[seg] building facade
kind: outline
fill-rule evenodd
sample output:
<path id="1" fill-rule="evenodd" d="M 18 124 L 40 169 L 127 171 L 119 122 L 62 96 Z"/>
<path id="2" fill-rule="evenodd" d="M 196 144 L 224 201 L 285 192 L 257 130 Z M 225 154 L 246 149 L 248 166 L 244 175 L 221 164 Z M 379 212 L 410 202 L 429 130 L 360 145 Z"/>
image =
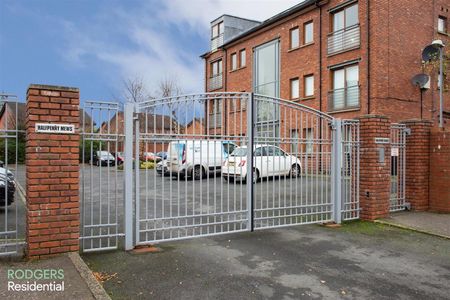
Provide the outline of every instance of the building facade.
<path id="1" fill-rule="evenodd" d="M 337 118 L 348 119 L 367 114 L 387 115 L 394 122 L 409 119 L 427 119 L 437 124 L 439 111 L 439 93 L 436 72 L 432 71 L 430 89 L 421 89 L 410 82 L 414 76 L 424 72 L 421 53 L 424 48 L 437 38 L 450 48 L 448 23 L 450 4 L 448 0 L 388 1 L 346 0 L 313 1 L 307 0 L 263 22 L 258 22 L 225 15 L 211 22 L 211 49 L 201 56 L 205 62 L 205 91 L 210 92 L 251 92 L 289 100 L 327 113 Z M 230 102 L 209 102 L 205 111 L 210 131 L 225 133 L 231 130 L 226 124 L 233 111 Z M 444 92 L 444 115 L 447 127 L 449 125 L 448 112 L 450 108 L 449 94 Z M 233 110 L 241 112 L 245 118 L 245 106 Z"/>

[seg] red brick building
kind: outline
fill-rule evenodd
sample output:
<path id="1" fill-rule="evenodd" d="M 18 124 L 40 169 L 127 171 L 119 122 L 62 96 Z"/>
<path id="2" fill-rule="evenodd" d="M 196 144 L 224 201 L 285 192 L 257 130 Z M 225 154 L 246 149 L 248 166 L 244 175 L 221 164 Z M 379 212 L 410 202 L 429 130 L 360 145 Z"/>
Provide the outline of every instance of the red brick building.
<path id="1" fill-rule="evenodd" d="M 448 0 L 419 0 L 415 1 L 399 0 L 394 1 L 346 0 L 315 1 L 306 0 L 291 8 L 262 22 L 224 15 L 211 22 L 211 50 L 201 56 L 205 62 L 205 91 L 210 92 L 254 92 L 293 101 L 328 113 L 339 118 L 352 118 L 367 114 L 387 115 L 392 122 L 415 118 L 431 120 L 437 125 L 439 109 L 439 93 L 437 85 L 437 73 L 431 74 L 431 85 L 429 89 L 422 90 L 410 82 L 414 75 L 424 72 L 421 56 L 423 49 L 435 39 L 440 39 L 450 48 L 448 23 L 450 4 Z M 225 101 L 218 106 L 213 103 L 208 104 L 207 117 L 221 120 L 208 123 L 227 129 L 226 120 L 231 110 Z M 444 114 L 446 126 L 449 126 L 450 99 L 448 93 L 444 93 Z"/>

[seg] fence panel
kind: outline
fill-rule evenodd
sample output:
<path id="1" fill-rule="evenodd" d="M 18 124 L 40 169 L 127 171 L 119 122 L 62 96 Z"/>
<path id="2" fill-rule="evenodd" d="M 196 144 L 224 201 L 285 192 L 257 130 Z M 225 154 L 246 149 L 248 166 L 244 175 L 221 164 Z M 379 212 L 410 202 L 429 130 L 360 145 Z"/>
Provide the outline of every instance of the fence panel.
<path id="1" fill-rule="evenodd" d="M 402 124 L 392 124 L 391 127 L 390 141 L 391 149 L 391 177 L 390 200 L 390 210 L 391 212 L 403 210 L 406 208 L 405 185 L 406 176 L 405 178 L 406 166 L 406 126 Z"/>

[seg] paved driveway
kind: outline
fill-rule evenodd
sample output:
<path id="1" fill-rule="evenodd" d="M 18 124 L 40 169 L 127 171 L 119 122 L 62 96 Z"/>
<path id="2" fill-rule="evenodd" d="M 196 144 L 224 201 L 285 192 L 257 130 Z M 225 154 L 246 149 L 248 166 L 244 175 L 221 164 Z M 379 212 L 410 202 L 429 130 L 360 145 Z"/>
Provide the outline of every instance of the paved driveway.
<path id="1" fill-rule="evenodd" d="M 112 299 L 262 299 L 448 299 L 450 280 L 450 241 L 422 234 L 365 222 L 354 222 L 339 228 L 327 228 L 316 225 L 307 225 L 281 229 L 242 233 L 161 244 L 163 252 L 139 254 L 120 251 L 83 255 L 92 270 L 113 276 L 103 284 Z"/>

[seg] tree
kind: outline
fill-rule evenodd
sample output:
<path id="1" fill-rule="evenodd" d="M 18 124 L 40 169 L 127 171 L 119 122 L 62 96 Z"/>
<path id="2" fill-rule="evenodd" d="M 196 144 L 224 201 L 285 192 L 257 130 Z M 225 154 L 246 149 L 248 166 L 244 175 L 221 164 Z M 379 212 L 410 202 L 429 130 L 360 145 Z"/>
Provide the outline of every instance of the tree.
<path id="1" fill-rule="evenodd" d="M 159 82 L 158 87 L 158 94 L 163 98 L 176 97 L 181 95 L 182 91 L 181 87 L 177 83 L 176 77 L 170 77 L 166 76 Z M 186 110 L 185 103 L 172 100 L 167 101 L 167 106 L 172 119 L 174 120 L 176 128 L 175 129 L 177 134 L 181 132 L 180 122 L 181 122 L 180 118 L 180 114 Z"/>
<path id="2" fill-rule="evenodd" d="M 149 94 L 147 89 L 143 81 L 143 78 L 139 76 L 129 78 L 123 80 L 124 92 L 124 97 L 126 102 L 130 102 L 137 103 L 145 101 L 152 98 Z"/>

